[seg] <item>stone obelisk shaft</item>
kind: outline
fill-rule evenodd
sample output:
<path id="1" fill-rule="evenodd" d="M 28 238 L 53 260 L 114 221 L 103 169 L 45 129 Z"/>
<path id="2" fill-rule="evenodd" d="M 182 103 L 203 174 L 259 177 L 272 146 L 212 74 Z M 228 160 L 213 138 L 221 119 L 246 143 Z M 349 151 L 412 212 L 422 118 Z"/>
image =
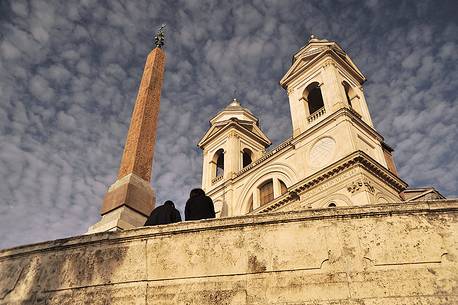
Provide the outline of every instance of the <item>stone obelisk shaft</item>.
<path id="1" fill-rule="evenodd" d="M 121 162 L 118 177 L 120 179 L 128 174 L 133 173 L 146 181 L 151 181 L 152 164 L 154 153 L 154 147 L 156 139 L 156 133 L 157 121 L 160 105 L 160 97 L 164 71 L 165 55 L 161 48 L 156 48 L 148 55 L 134 108 Z"/>
<path id="2" fill-rule="evenodd" d="M 101 211 L 102 219 L 90 228 L 88 233 L 128 229 L 142 226 L 155 206 L 155 195 L 150 183 L 151 177 L 158 116 L 160 107 L 160 98 L 165 62 L 165 53 L 159 46 L 150 52 L 147 58 L 132 116 L 121 161 L 117 179 L 110 187 L 105 195 Z"/>

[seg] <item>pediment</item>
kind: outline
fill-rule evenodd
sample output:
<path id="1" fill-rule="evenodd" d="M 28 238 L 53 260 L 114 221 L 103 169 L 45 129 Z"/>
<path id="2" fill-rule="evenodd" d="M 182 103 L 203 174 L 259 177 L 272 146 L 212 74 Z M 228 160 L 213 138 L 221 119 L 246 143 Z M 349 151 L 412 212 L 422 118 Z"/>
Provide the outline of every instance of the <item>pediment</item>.
<path id="1" fill-rule="evenodd" d="M 339 60 L 341 60 L 353 69 L 359 76 L 363 81 L 366 78 L 349 57 L 337 43 L 333 42 L 325 42 L 317 42 L 311 43 L 306 46 L 297 52 L 293 57 L 293 64 L 282 78 L 280 81 L 281 86 L 285 88 L 290 81 L 297 75 L 307 67 L 305 66 L 310 66 L 320 58 L 322 58 L 325 54 L 329 54 Z"/>
<path id="2" fill-rule="evenodd" d="M 225 126 L 212 126 L 209 130 L 208 134 L 206 134 L 206 137 L 211 137 L 224 127 Z"/>
<path id="3" fill-rule="evenodd" d="M 268 145 L 272 144 L 270 140 L 259 127 L 255 124 L 250 123 L 248 124 L 239 124 L 242 126 L 247 130 L 252 133 L 256 135 L 260 138 L 263 139 L 266 144 Z"/>
<path id="4" fill-rule="evenodd" d="M 303 70 L 301 69 L 311 61 L 304 58 L 302 58 L 297 60 L 296 60 L 288 71 L 285 75 L 281 80 L 280 82 L 282 85 L 283 80 L 288 78 L 291 75 L 295 75 L 298 71 Z"/>
<path id="5" fill-rule="evenodd" d="M 241 121 L 236 119 L 232 119 L 223 122 L 219 122 L 214 125 L 212 125 L 199 142 L 198 145 L 201 148 L 213 138 L 217 136 L 227 130 L 231 128 L 237 129 L 241 131 L 245 134 L 253 136 L 257 141 L 262 143 L 266 147 L 272 144 L 270 140 L 258 126 L 254 123 L 250 121 Z"/>

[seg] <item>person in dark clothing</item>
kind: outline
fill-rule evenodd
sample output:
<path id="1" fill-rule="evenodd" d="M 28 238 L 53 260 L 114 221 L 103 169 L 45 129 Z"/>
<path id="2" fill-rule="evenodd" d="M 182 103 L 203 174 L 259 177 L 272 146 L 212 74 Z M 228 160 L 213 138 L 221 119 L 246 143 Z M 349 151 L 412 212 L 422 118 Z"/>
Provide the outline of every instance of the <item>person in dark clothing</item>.
<path id="1" fill-rule="evenodd" d="M 179 211 L 175 207 L 173 201 L 166 201 L 163 205 L 156 207 L 151 213 L 144 225 L 145 226 L 149 226 L 165 224 L 173 223 L 181 221 L 181 216 Z"/>
<path id="2" fill-rule="evenodd" d="M 185 220 L 198 220 L 202 219 L 215 218 L 215 213 L 214 206 L 213 202 L 211 198 L 205 195 L 205 192 L 201 189 L 197 188 L 190 191 L 190 198 L 187 200 L 185 208 Z"/>

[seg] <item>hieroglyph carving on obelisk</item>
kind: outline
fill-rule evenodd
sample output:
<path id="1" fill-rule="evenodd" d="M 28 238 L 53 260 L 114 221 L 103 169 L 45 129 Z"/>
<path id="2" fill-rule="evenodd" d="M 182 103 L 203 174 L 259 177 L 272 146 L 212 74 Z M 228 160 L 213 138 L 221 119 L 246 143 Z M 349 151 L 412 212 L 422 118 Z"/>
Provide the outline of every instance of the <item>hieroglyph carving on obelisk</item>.
<path id="1" fill-rule="evenodd" d="M 163 25 L 155 37 L 155 47 L 148 55 L 133 111 L 118 174 L 117 179 L 109 188 L 105 196 L 101 212 L 102 220 L 91 227 L 89 233 L 105 231 L 120 230 L 142 226 L 155 205 L 155 194 L 150 184 L 152 173 L 152 167 L 156 137 L 157 123 L 160 106 L 160 98 L 165 62 L 165 54 L 162 48 L 164 41 Z"/>

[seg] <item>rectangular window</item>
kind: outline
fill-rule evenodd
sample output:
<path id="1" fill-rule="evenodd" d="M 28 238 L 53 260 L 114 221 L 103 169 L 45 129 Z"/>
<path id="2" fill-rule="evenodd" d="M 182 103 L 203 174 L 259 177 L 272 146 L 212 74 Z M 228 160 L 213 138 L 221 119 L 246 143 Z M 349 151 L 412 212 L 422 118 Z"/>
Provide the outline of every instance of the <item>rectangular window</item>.
<path id="1" fill-rule="evenodd" d="M 281 194 L 283 194 L 287 192 L 287 188 L 284 182 L 280 180 L 279 183 L 280 181 L 281 190 Z"/>
<path id="2" fill-rule="evenodd" d="M 265 183 L 259 187 L 260 193 L 260 204 L 262 205 L 266 204 L 272 200 L 274 199 L 273 182 L 274 181 L 270 180 L 269 181 Z"/>

